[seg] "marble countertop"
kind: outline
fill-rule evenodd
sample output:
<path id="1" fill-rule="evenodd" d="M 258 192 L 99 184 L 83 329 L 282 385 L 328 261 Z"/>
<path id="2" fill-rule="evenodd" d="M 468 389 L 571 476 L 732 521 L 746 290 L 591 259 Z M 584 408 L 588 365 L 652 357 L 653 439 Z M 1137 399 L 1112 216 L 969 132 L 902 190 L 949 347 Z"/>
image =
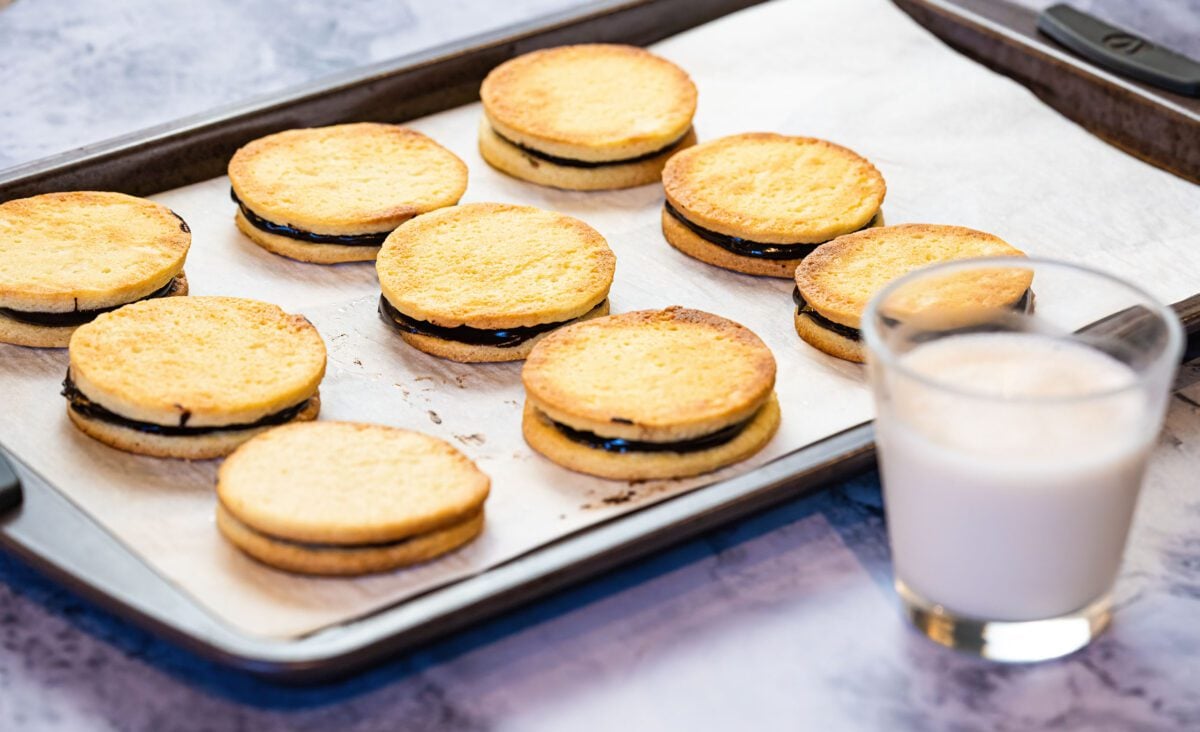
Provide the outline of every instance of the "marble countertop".
<path id="1" fill-rule="evenodd" d="M 600 729 L 1043 730 L 1172 730 L 1200 728 L 1200 402 L 1200 386 L 1177 395 L 1143 495 L 1118 589 L 1119 607 L 1112 630 L 1090 648 L 1058 662 L 1026 666 L 990 664 L 934 646 L 904 625 L 894 599 L 877 476 L 872 473 L 713 532 L 419 650 L 346 682 L 309 689 L 279 688 L 201 661 L 90 605 L 0 552 L 0 730 L 371 730 Z M 163 1 L 37 3 L 21 0 L 0 12 L 0 69 L 8 102 L 0 111 L 0 168 L 357 64 L 393 56 L 518 17 L 579 4 L 577 0 L 522 0 L 500 4 L 469 0 L 434 3 L 304 2 L 215 0 L 195 7 Z M 221 53 L 204 50 L 219 37 Z"/>

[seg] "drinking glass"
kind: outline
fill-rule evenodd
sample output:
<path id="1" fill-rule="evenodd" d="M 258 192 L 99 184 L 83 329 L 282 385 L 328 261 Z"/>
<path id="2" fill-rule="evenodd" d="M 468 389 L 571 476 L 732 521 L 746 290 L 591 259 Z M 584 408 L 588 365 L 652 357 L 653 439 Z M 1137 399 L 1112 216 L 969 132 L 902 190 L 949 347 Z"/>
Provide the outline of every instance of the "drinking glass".
<path id="1" fill-rule="evenodd" d="M 903 276 L 876 294 L 863 315 L 862 330 L 876 409 L 876 438 L 897 593 L 912 624 L 935 642 L 1002 661 L 1034 661 L 1062 656 L 1087 644 L 1110 622 L 1111 596 L 1147 461 L 1163 421 L 1169 391 L 1183 348 L 1183 330 L 1174 312 L 1135 285 L 1089 267 L 1038 258 L 998 257 L 937 264 Z"/>

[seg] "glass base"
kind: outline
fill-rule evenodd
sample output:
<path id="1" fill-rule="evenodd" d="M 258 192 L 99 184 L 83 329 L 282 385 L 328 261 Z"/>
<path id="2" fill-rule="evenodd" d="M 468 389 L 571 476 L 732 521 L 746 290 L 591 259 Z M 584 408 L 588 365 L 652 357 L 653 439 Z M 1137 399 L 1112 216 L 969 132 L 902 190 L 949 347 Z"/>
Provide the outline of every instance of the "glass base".
<path id="1" fill-rule="evenodd" d="M 907 616 L 914 626 L 930 639 L 941 645 L 996 661 L 1017 663 L 1041 661 L 1062 657 L 1087 645 L 1108 626 L 1111 616 L 1111 597 L 1107 594 L 1080 610 L 1052 618 L 1028 621 L 990 621 L 956 615 L 937 604 L 928 601 L 915 593 L 900 580 L 896 580 L 895 585 Z"/>

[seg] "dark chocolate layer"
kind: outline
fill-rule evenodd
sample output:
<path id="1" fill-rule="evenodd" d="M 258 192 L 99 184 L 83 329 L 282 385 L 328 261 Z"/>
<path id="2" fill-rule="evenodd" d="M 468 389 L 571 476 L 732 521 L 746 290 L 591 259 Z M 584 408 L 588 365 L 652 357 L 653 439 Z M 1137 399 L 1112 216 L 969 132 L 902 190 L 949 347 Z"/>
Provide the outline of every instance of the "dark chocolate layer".
<path id="1" fill-rule="evenodd" d="M 589 431 L 579 430 L 553 420 L 541 412 L 542 417 L 566 437 L 572 441 L 593 449 L 622 454 L 631 453 L 689 453 L 703 451 L 729 443 L 744 431 L 754 417 L 724 428 L 713 433 L 686 440 L 663 443 L 604 437 Z"/>
<path id="2" fill-rule="evenodd" d="M 230 194 L 231 198 L 239 207 L 243 215 L 252 226 L 266 232 L 309 243 L 330 244 L 345 246 L 381 246 L 391 231 L 351 235 L 339 235 L 321 234 L 303 230 L 284 224 L 275 223 L 261 217 L 249 209 L 239 198 L 231 187 Z"/>
<path id="3" fill-rule="evenodd" d="M 137 300 L 112 306 L 88 310 L 81 310 L 77 309 L 67 312 L 43 312 L 18 310 L 7 308 L 0 308 L 0 314 L 21 322 L 46 327 L 62 327 L 79 326 L 92 321 L 101 314 L 113 311 L 133 302 L 137 302 L 164 297 L 171 295 L 178 286 L 177 278 L 173 278 L 161 288 Z"/>
<path id="4" fill-rule="evenodd" d="M 405 332 L 473 345 L 506 348 L 515 347 L 539 335 L 561 327 L 578 319 L 537 325 L 496 330 L 477 329 L 467 326 L 445 327 L 412 318 L 402 313 L 383 296 L 380 297 L 379 311 L 384 320 L 394 327 Z"/>
<path id="5" fill-rule="evenodd" d="M 311 400 L 307 399 L 300 403 L 250 423 L 213 426 L 189 427 L 185 425 L 192 414 L 185 410 L 180 415 L 179 426 L 163 425 L 132 420 L 117 414 L 92 401 L 77 388 L 68 372 L 63 384 L 62 395 L 67 398 L 71 409 L 82 416 L 137 431 L 166 436 L 181 437 L 199 436 L 216 432 L 248 430 L 262 427 L 280 425 L 292 420 L 307 407 Z"/>
<path id="6" fill-rule="evenodd" d="M 668 201 L 664 204 L 666 212 L 695 234 L 708 242 L 723 248 L 737 255 L 770 260 L 784 260 L 803 259 L 823 243 L 772 244 L 753 241 L 716 232 L 700 226 L 689 220 Z M 878 217 L 877 213 L 862 227 L 856 231 L 860 231 L 870 227 Z"/>
<path id="7" fill-rule="evenodd" d="M 615 160 L 597 161 L 588 161 L 556 156 L 534 149 L 510 139 L 492 128 L 497 137 L 520 150 L 531 157 L 564 167 L 587 168 L 598 168 L 642 162 L 659 156 L 679 144 L 691 131 L 690 127 L 685 133 L 670 143 L 656 150 L 634 157 Z"/>
<path id="8" fill-rule="evenodd" d="M 792 295 L 793 300 L 796 305 L 798 314 L 807 315 L 817 326 L 853 341 L 860 341 L 862 337 L 861 330 L 830 320 L 813 309 L 803 297 L 798 288 L 794 287 Z"/>
<path id="9" fill-rule="evenodd" d="M 862 337 L 861 330 L 835 322 L 823 316 L 810 306 L 796 287 L 793 291 L 792 297 L 797 307 L 797 312 L 808 317 L 821 328 L 828 330 L 853 341 L 860 341 Z M 1008 308 L 1020 313 L 1026 313 L 1030 311 L 1032 304 L 1033 292 L 1027 289 L 1020 298 Z"/>

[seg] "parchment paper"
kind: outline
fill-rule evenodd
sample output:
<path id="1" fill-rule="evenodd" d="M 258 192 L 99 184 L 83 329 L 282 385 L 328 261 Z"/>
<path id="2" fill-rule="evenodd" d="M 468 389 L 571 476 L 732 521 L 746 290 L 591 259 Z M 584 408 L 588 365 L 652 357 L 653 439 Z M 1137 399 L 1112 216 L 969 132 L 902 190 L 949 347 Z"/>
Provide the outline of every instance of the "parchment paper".
<path id="1" fill-rule="evenodd" d="M 258 249 L 234 229 L 226 179 L 214 180 L 159 195 L 191 224 L 195 236 L 186 268 L 193 293 L 257 297 L 306 314 L 327 340 L 330 367 L 322 388 L 323 418 L 371 421 L 423 430 L 456 443 L 494 478 L 485 534 L 464 550 L 418 568 L 360 579 L 312 579 L 276 572 L 245 558 L 219 538 L 213 520 L 216 461 L 191 463 L 131 456 L 94 442 L 69 426 L 59 392 L 67 353 L 0 346 L 0 440 L 151 564 L 224 621 L 249 634 L 290 638 L 369 613 L 436 586 L 480 571 L 596 522 L 708 482 L 731 476 L 872 417 L 860 367 L 826 357 L 800 342 L 793 329 L 789 282 L 727 273 L 684 257 L 664 243 L 659 229 L 660 186 L 600 194 L 554 191 L 514 181 L 490 169 L 476 153 L 477 104 L 411 123 L 458 153 L 471 167 L 466 201 L 516 201 L 572 214 L 592 224 L 606 237 L 619 259 L 611 301 L 614 312 L 679 304 L 731 317 L 756 331 L 776 353 L 783 418 L 781 432 L 761 455 L 721 473 L 690 481 L 634 484 L 593 479 L 561 469 L 530 452 L 520 438 L 520 365 L 459 365 L 427 356 L 406 346 L 376 315 L 377 286 L 372 264 L 329 267 L 291 262 Z M 1200 190 L 1109 147 L 1045 107 L 1021 87 L 953 53 L 884 0 L 793 0 L 756 7 L 660 43 L 654 49 L 689 70 L 701 91 L 696 127 L 702 140 L 753 129 L 817 136 L 840 142 L 871 158 L 887 179 L 886 221 L 955 223 L 992 231 L 1031 253 L 1083 261 L 1135 279 L 1169 302 L 1200 291 Z"/>

